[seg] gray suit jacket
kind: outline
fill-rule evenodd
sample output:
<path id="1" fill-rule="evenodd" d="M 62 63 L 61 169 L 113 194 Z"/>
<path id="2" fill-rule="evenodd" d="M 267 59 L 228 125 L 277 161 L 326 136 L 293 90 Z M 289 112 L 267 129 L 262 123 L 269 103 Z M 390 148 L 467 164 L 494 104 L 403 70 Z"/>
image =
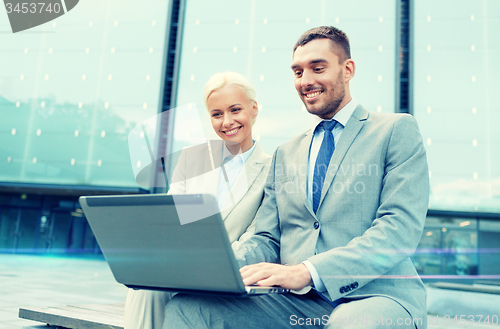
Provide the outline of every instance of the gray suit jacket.
<path id="1" fill-rule="evenodd" d="M 244 167 L 237 178 L 231 190 L 232 198 L 228 197 L 222 207 L 221 214 L 231 243 L 235 247 L 245 240 L 252 236 L 255 229 L 255 217 L 263 198 L 263 190 L 271 161 L 271 157 L 263 152 L 257 143 L 253 152 L 246 162 Z M 174 170 L 169 194 L 193 194 L 202 193 L 211 194 L 217 197 L 221 162 L 224 144 L 222 140 L 213 140 L 207 144 L 203 144 L 192 147 L 186 148 L 181 152 L 178 162 Z"/>
<path id="2" fill-rule="evenodd" d="M 265 198 L 257 216 L 256 235 L 244 243 L 236 252 L 240 266 L 264 261 L 292 265 L 300 263 L 307 259 L 314 265 L 326 287 L 329 298 L 333 301 L 343 298 L 361 298 L 367 296 L 386 296 L 397 301 L 415 317 L 426 319 L 425 289 L 410 259 L 421 238 L 428 205 L 429 187 L 428 168 L 425 152 L 416 121 L 412 116 L 404 114 L 382 114 L 369 112 L 358 106 L 347 123 L 337 144 L 328 169 L 317 214 L 312 209 L 306 198 L 307 164 L 312 135 L 312 130 L 302 134 L 281 146 L 275 152 L 265 189 Z"/>

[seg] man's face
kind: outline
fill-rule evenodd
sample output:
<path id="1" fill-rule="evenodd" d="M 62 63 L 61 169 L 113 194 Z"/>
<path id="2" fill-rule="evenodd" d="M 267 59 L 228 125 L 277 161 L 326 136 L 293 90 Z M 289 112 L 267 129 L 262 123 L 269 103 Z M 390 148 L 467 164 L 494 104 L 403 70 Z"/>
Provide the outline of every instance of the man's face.
<path id="1" fill-rule="evenodd" d="M 350 101 L 350 96 L 346 98 L 346 85 L 350 78 L 346 78 L 345 62 L 339 64 L 339 57 L 334 53 L 332 43 L 329 39 L 317 39 L 309 42 L 303 46 L 299 46 L 294 53 L 292 67 L 295 77 L 295 87 L 299 95 L 309 112 L 324 119 L 330 119 L 344 106 Z"/>

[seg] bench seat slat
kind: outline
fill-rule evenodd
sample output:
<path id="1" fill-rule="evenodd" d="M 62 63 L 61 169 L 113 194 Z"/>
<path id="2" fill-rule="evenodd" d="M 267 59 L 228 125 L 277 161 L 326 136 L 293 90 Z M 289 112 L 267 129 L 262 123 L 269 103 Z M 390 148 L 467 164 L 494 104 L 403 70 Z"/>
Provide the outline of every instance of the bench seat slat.
<path id="1" fill-rule="evenodd" d="M 42 308 L 36 307 L 24 308 L 20 308 L 19 313 L 20 318 L 41 322 L 55 326 L 60 326 L 68 328 L 83 329 L 123 329 L 124 304 L 112 304 L 110 305 L 84 305 L 56 307 L 46 307 Z"/>

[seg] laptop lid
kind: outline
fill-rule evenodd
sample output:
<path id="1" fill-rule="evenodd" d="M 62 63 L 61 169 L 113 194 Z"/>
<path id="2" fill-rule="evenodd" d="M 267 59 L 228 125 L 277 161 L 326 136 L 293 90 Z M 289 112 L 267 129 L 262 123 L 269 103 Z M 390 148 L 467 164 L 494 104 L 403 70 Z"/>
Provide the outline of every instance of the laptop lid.
<path id="1" fill-rule="evenodd" d="M 152 289 L 191 292 L 213 292 L 218 294 L 239 295 L 246 293 L 227 234 L 214 197 L 207 194 L 183 195 L 149 194 L 150 195 L 82 196 L 79 200 L 91 228 L 116 280 L 131 288 Z M 178 213 L 196 214 L 201 219 L 182 224 Z M 210 214 L 205 219 L 201 214 Z"/>

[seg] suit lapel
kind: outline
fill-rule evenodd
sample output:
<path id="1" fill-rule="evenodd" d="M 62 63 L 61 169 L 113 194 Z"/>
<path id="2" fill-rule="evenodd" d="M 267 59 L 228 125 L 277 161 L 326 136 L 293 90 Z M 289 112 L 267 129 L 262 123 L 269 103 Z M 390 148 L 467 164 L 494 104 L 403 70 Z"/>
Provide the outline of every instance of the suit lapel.
<path id="1" fill-rule="evenodd" d="M 334 178 L 347 152 L 363 125 L 365 120 L 368 118 L 368 113 L 362 106 L 358 105 L 345 126 L 331 159 L 325 178 L 320 203 L 317 209 L 319 209 L 325 196 L 332 184 Z"/>
<path id="2" fill-rule="evenodd" d="M 212 140 L 208 141 L 209 145 L 209 152 L 207 152 L 207 157 L 205 158 L 204 171 L 205 173 L 204 191 L 209 194 L 217 196 L 218 192 L 218 185 L 220 172 L 220 168 L 223 146 L 223 141 Z"/>
<path id="3" fill-rule="evenodd" d="M 230 196 L 227 197 L 222 207 L 221 215 L 224 221 L 227 217 L 248 192 L 256 179 L 264 167 L 264 163 L 265 155 L 264 153 L 257 144 L 252 154 L 248 159 L 245 164 L 238 176 L 232 188 L 231 187 L 231 192 L 235 201 L 235 204 L 233 204 Z"/>
<path id="4" fill-rule="evenodd" d="M 309 152 L 313 134 L 313 130 L 309 130 L 309 131 L 305 133 L 305 137 L 302 140 L 299 147 L 297 163 L 299 164 L 298 168 L 308 168 Z M 308 172 L 304 175 L 300 174 L 301 171 L 299 169 L 298 176 L 298 186 L 305 186 L 305 189 L 298 189 L 304 192 L 304 193 L 299 194 L 306 208 L 311 214 L 313 216 L 315 216 L 314 212 L 312 208 L 307 199 L 307 180 Z"/>

